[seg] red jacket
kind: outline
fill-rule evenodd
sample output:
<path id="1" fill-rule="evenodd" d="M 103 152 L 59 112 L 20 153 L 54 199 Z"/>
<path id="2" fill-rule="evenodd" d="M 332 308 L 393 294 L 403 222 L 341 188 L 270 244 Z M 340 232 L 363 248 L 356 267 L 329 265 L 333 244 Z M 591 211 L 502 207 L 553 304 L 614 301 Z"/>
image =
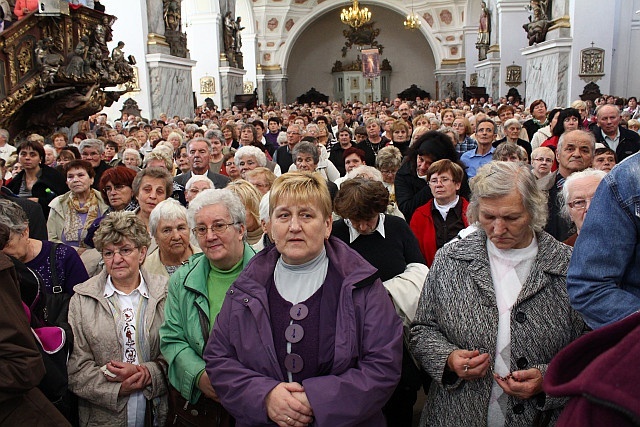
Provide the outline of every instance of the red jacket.
<path id="1" fill-rule="evenodd" d="M 426 261 L 428 267 L 431 267 L 437 250 L 435 229 L 432 216 L 433 198 L 417 209 L 411 218 L 410 227 L 418 239 L 420 249 Z M 462 201 L 462 216 L 465 227 L 469 226 L 466 214 L 468 202 L 464 197 L 460 197 Z"/>
<path id="2" fill-rule="evenodd" d="M 29 14 L 30 13 L 38 10 L 39 2 L 36 0 L 17 0 L 15 4 L 14 10 L 14 14 L 20 19 L 21 19 L 25 16 L 24 9 L 28 9 Z"/>

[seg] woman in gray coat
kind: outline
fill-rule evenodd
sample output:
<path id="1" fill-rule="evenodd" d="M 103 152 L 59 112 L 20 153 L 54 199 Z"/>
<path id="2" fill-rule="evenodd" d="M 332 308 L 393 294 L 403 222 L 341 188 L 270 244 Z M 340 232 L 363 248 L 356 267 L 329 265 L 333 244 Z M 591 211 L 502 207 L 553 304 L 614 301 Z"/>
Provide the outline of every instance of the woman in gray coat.
<path id="1" fill-rule="evenodd" d="M 542 381 L 548 364 L 555 354 L 581 334 L 584 327 L 582 319 L 570 306 L 566 290 L 566 276 L 571 250 L 542 230 L 547 217 L 545 196 L 536 188 L 535 179 L 527 167 L 515 163 L 491 162 L 480 169 L 472 184 L 472 198 L 467 212 L 470 223 L 478 223 L 479 230 L 462 240 L 444 247 L 437 253 L 425 284 L 411 332 L 411 350 L 416 358 L 433 379 L 421 421 L 421 426 L 528 426 L 555 421 L 565 401 L 548 397 L 542 390 Z"/>

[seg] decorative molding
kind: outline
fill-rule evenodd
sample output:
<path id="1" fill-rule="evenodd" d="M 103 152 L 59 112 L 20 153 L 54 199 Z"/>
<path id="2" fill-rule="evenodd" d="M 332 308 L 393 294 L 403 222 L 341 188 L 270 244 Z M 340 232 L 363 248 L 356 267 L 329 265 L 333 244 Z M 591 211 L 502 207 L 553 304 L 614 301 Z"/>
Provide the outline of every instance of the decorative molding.
<path id="1" fill-rule="evenodd" d="M 571 28 L 570 18 L 567 14 L 563 16 L 555 19 L 551 21 L 551 25 L 549 29 L 549 31 L 560 28 Z"/>
<path id="2" fill-rule="evenodd" d="M 162 35 L 155 33 L 149 33 L 148 35 L 148 39 L 147 44 L 150 45 L 154 45 L 165 46 L 170 47 L 169 43 L 167 43 L 166 38 Z"/>

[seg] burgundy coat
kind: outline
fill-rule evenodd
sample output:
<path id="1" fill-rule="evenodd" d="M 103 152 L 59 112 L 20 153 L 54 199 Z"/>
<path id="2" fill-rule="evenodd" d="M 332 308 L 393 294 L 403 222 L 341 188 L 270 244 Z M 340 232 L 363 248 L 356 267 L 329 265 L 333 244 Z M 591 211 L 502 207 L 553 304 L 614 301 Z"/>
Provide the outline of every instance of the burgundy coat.
<path id="1" fill-rule="evenodd" d="M 554 358 L 549 366 L 543 382 L 544 391 L 550 396 L 563 397 L 572 397 L 556 424 L 558 427 L 573 426 L 593 427 L 608 425 L 620 427 L 640 424 L 640 369 L 637 369 L 637 356 L 640 351 L 640 313 L 636 313 L 624 319 L 589 333 L 569 345 Z"/>

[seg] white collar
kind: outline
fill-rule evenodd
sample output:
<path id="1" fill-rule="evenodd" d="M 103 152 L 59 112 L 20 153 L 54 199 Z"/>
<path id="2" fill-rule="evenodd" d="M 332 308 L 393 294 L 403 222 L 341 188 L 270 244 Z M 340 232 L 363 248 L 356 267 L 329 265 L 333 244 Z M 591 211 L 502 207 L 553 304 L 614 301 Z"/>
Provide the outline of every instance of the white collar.
<path id="1" fill-rule="evenodd" d="M 349 219 L 345 219 L 345 223 L 347 224 L 349 231 L 350 243 L 352 243 L 361 235 L 353 226 Z M 386 237 L 385 234 L 384 224 L 385 216 L 383 213 L 379 213 L 379 219 L 378 224 L 374 232 L 376 231 L 384 238 Z"/>
<path id="2" fill-rule="evenodd" d="M 149 293 L 148 288 L 141 273 L 139 273 L 140 277 L 140 285 L 129 294 L 127 294 L 115 288 L 111 279 L 110 274 L 107 278 L 106 285 L 105 283 L 104 297 L 107 298 L 111 297 L 115 293 L 124 296 L 131 295 L 135 293 L 136 291 L 140 293 L 144 298 L 149 298 Z"/>
<path id="3" fill-rule="evenodd" d="M 616 141 L 620 136 L 620 128 L 618 127 L 616 135 L 612 138 L 605 134 L 603 130 L 601 128 L 601 132 L 604 139 L 607 140 Z"/>

